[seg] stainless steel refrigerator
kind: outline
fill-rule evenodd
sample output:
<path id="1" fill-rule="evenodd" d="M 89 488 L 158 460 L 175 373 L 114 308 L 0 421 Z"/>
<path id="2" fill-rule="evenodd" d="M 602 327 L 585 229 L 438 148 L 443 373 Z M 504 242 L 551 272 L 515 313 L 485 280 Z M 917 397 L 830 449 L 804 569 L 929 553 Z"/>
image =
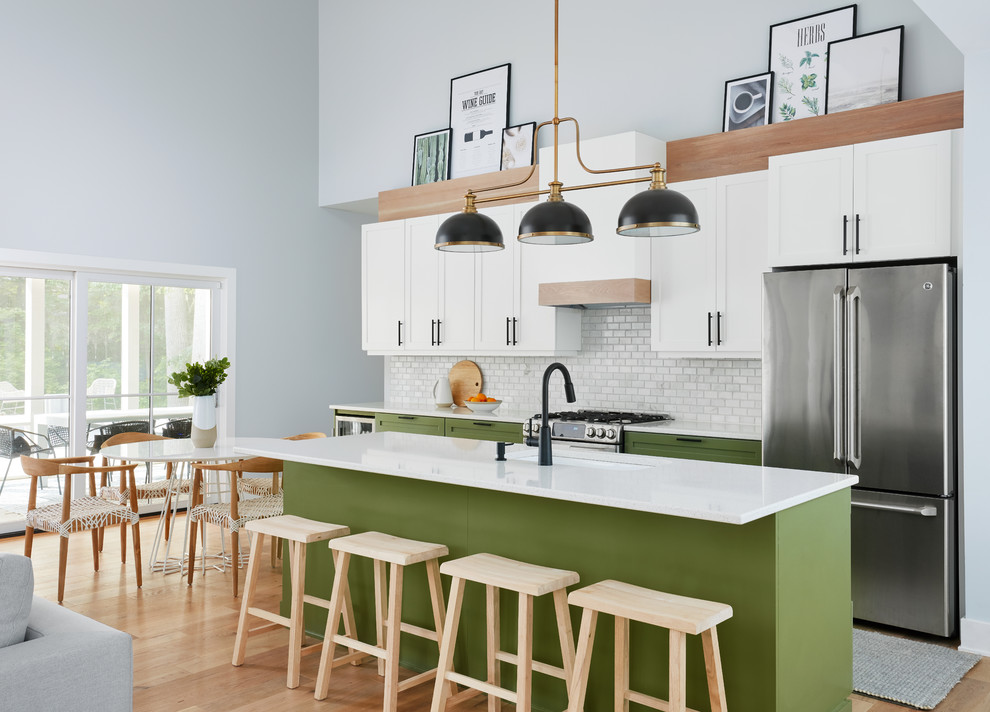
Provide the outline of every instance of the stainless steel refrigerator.
<path id="1" fill-rule="evenodd" d="M 764 465 L 854 474 L 860 479 L 852 494 L 852 577 L 854 618 L 945 636 L 953 635 L 957 624 L 956 526 L 955 333 L 955 276 L 953 267 L 939 263 L 774 272 L 764 275 L 763 456 Z"/>

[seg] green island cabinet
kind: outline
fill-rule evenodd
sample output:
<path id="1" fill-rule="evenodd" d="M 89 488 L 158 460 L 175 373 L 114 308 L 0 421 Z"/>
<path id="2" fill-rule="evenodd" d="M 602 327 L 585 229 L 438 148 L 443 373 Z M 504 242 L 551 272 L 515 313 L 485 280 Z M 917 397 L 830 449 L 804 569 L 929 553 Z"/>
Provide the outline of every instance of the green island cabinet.
<path id="1" fill-rule="evenodd" d="M 386 431 L 441 436 L 445 436 L 445 421 L 443 417 L 387 413 L 376 413 L 375 418 L 376 431 Z"/>
<path id="2" fill-rule="evenodd" d="M 757 440 L 705 437 L 689 435 L 631 432 L 626 431 L 625 436 L 624 453 L 633 454 L 754 465 L 762 465 L 762 454 L 761 441 Z"/>
<path id="3" fill-rule="evenodd" d="M 446 418 L 438 416 L 426 416 L 379 412 L 374 414 L 377 431 L 385 431 L 411 433 L 481 440 L 523 443 L 522 423 L 518 423 L 481 419 L 474 420 L 466 418 Z"/>

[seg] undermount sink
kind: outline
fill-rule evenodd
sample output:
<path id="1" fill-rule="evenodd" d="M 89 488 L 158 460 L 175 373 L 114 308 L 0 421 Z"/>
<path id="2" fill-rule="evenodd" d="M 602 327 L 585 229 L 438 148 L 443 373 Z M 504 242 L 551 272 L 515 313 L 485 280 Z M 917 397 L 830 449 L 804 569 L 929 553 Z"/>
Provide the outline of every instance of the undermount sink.
<path id="1" fill-rule="evenodd" d="M 595 469 L 622 470 L 633 470 L 648 469 L 647 465 L 636 464 L 596 459 L 559 456 L 554 456 L 553 461 L 553 465 L 564 465 Z M 514 460 L 529 462 L 538 462 L 538 454 L 524 456 L 510 458 Z"/>

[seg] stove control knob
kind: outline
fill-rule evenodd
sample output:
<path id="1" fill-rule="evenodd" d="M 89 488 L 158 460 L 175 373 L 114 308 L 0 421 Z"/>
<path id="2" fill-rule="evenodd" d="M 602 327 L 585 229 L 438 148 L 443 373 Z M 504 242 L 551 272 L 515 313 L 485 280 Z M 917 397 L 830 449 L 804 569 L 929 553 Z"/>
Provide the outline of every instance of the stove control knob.
<path id="1" fill-rule="evenodd" d="M 615 430 L 611 428 L 607 430 L 606 435 L 609 439 L 614 439 L 616 435 Z"/>
<path id="2" fill-rule="evenodd" d="M 605 429 L 603 428 L 598 428 L 597 431 L 597 436 L 600 437 L 605 437 Z"/>
<path id="3" fill-rule="evenodd" d="M 532 432 L 533 434 L 537 434 L 540 430 L 540 424 L 536 423 L 534 423 L 532 427 Z"/>
<path id="4" fill-rule="evenodd" d="M 530 421 L 527 421 L 523 423 L 523 430 L 524 434 L 529 434 L 531 430 L 531 425 Z"/>
<path id="5" fill-rule="evenodd" d="M 586 431 L 586 437 L 591 438 L 595 437 L 595 432 L 596 434 L 595 428 L 589 426 Z"/>

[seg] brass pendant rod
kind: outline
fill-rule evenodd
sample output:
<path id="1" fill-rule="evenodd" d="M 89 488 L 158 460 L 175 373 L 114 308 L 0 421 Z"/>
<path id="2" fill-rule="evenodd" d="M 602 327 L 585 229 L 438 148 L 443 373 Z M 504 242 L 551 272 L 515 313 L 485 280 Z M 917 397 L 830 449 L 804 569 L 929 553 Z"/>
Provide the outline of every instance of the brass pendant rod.
<path id="1" fill-rule="evenodd" d="M 559 11 L 559 0 L 555 0 L 555 13 L 554 24 L 555 28 L 554 49 L 554 116 L 552 121 L 554 129 L 553 158 L 554 162 L 553 183 L 558 183 L 558 159 L 559 121 Z"/>
<path id="2" fill-rule="evenodd" d="M 562 192 L 628 184 L 651 182 L 652 177 L 640 177 L 638 178 L 633 178 L 579 185 L 580 186 L 561 186 L 558 191 Z M 473 198 L 473 203 L 477 204 L 494 202 L 548 194 L 552 192 L 550 189 L 544 189 L 513 194 L 496 196 L 481 198 Z"/>

